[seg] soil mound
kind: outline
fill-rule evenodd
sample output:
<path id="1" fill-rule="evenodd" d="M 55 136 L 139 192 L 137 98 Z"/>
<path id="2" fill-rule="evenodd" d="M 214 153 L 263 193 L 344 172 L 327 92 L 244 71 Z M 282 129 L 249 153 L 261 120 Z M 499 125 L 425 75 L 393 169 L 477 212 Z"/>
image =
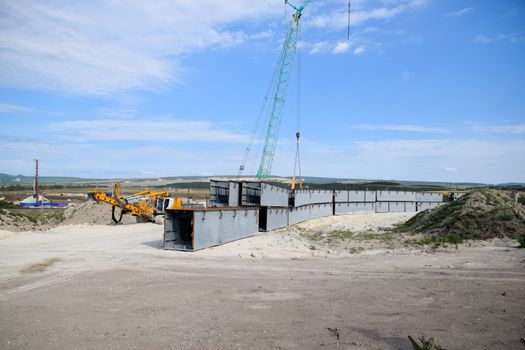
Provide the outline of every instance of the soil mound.
<path id="1" fill-rule="evenodd" d="M 111 224 L 111 206 L 104 203 L 100 203 L 93 201 L 89 201 L 82 203 L 78 203 L 65 209 L 65 219 L 62 224 L 64 225 L 73 224 L 88 224 L 93 225 L 100 224 L 98 225 Z M 137 222 L 134 216 L 128 215 L 124 215 L 122 221 L 123 225 Z M 117 219 L 120 214 L 120 209 L 116 209 Z"/>
<path id="2" fill-rule="evenodd" d="M 424 211 L 415 216 L 400 227 L 400 230 L 442 236 L 452 234 L 457 235 L 464 239 L 475 239 L 508 238 L 517 239 L 521 234 L 525 234 L 525 211 L 524 207 L 516 203 L 507 194 L 494 190 L 482 189 L 473 191 L 454 201 L 433 209 Z"/>

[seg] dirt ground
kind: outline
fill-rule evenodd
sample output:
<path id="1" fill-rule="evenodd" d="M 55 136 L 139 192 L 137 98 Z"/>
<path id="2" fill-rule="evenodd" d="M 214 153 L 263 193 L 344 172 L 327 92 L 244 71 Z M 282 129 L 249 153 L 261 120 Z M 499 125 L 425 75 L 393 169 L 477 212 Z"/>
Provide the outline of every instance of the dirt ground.
<path id="1" fill-rule="evenodd" d="M 411 214 L 392 213 L 334 217 L 312 220 L 285 230 L 279 230 L 194 253 L 161 250 L 162 226 L 153 224 L 105 225 L 65 225 L 44 232 L 0 233 L 0 311 L 0 349 L 412 349 L 406 336 L 434 338 L 445 349 L 523 349 L 520 339 L 525 337 L 525 250 L 517 248 L 512 240 L 475 241 L 437 249 L 408 246 L 380 238 L 377 234 L 389 234 L 388 227 L 409 218 Z M 310 239 L 339 230 L 356 234 L 334 241 Z"/>

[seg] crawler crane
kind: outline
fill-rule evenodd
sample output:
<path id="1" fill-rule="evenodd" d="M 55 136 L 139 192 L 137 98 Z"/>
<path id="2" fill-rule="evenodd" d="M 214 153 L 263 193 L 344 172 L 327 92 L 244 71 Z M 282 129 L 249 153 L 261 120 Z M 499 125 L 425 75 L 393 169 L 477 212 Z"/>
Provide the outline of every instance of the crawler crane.
<path id="1" fill-rule="evenodd" d="M 293 19 L 292 24 L 288 31 L 282 47 L 281 52 L 274 76 L 271 81 L 267 96 L 265 98 L 254 132 L 255 133 L 264 110 L 269 94 L 273 95 L 269 116 L 269 121 L 266 129 L 263 149 L 259 166 L 256 177 L 259 180 L 266 180 L 270 175 L 285 105 L 291 78 L 294 60 L 296 56 L 297 49 L 300 38 L 300 20 L 304 9 L 312 0 L 306 0 L 300 5 L 295 5 L 289 0 L 285 0 L 285 6 L 290 6 L 293 10 Z M 299 111 L 298 109 L 297 115 L 296 148 L 296 155 L 294 173 L 292 181 L 292 189 L 295 189 L 296 181 L 296 170 L 299 170 L 298 182 L 299 188 L 302 188 L 302 180 L 300 167 L 299 148 L 300 134 Z M 245 154 L 239 169 L 239 177 L 245 169 L 245 164 L 255 136 L 253 134 L 250 142 L 246 149 Z M 300 67 L 298 67 L 298 89 L 300 84 Z M 300 63 L 300 57 L 298 57 L 298 66 Z"/>

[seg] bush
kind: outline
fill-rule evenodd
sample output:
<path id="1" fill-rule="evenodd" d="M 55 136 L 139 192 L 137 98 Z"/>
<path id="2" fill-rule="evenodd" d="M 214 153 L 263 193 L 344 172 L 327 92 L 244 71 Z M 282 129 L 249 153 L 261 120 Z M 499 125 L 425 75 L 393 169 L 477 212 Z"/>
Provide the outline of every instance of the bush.
<path id="1" fill-rule="evenodd" d="M 0 209 L 9 209 L 20 208 L 19 206 L 12 203 L 7 202 L 3 201 L 0 201 Z"/>
<path id="2" fill-rule="evenodd" d="M 412 345 L 414 350 L 446 350 L 439 345 L 435 343 L 435 339 L 433 338 L 425 339 L 425 337 L 420 337 L 419 342 L 415 340 L 410 336 L 408 336 L 409 339 Z"/>
<path id="3" fill-rule="evenodd" d="M 525 234 L 521 234 L 519 238 L 518 237 L 518 241 L 520 244 L 520 248 L 525 248 Z"/>

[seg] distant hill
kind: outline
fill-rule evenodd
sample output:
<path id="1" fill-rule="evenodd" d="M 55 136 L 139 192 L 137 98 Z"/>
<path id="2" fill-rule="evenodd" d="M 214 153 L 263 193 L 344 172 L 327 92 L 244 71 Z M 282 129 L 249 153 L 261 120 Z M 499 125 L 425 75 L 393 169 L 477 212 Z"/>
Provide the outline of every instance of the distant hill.
<path id="1" fill-rule="evenodd" d="M 0 174 L 0 186 L 15 185 L 32 185 L 34 180 L 33 176 L 16 175 Z M 82 178 L 72 177 L 61 177 L 43 176 L 39 176 L 39 182 L 43 184 L 58 184 L 74 182 L 81 182 L 87 180 Z"/>
<path id="2" fill-rule="evenodd" d="M 454 183 L 446 182 L 395 180 L 380 180 L 339 178 L 317 177 L 306 176 L 302 179 L 305 183 L 326 186 L 333 184 L 342 188 L 346 185 L 368 185 L 388 187 L 430 187 L 465 189 L 467 188 L 480 187 L 521 188 L 525 188 L 525 183 L 486 184 L 469 182 Z M 172 185 L 175 183 L 188 183 L 185 188 L 193 185 L 197 187 L 204 187 L 200 183 L 208 183 L 210 178 L 223 178 L 234 179 L 238 176 L 226 175 L 218 175 L 214 176 L 174 176 L 154 178 L 126 178 L 100 179 L 60 176 L 39 176 L 40 183 L 45 185 L 76 184 L 111 183 L 116 181 L 120 181 L 133 184 L 138 183 L 143 186 L 165 186 L 168 184 Z M 0 186 L 4 186 L 21 185 L 25 186 L 32 185 L 34 180 L 34 176 L 0 174 Z M 269 180 L 273 181 L 290 183 L 291 177 L 274 176 Z"/>

